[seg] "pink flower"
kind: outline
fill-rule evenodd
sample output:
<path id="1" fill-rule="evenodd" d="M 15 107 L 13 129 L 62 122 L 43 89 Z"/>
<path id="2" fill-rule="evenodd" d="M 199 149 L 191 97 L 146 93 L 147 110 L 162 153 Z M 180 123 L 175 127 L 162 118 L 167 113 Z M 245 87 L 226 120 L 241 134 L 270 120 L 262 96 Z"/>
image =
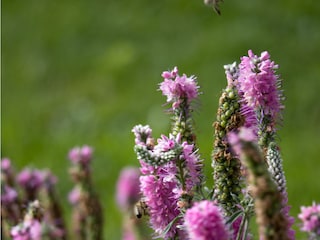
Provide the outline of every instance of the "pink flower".
<path id="1" fill-rule="evenodd" d="M 207 200 L 203 200 L 195 203 L 193 207 L 187 210 L 184 218 L 185 222 L 184 225 L 188 234 L 190 240 L 225 240 L 229 239 L 229 233 L 226 226 L 224 222 L 223 216 L 218 206 L 212 202 Z"/>
<path id="2" fill-rule="evenodd" d="M 238 133 L 234 132 L 230 132 L 227 137 L 228 137 L 228 141 L 236 155 L 240 156 L 241 155 L 242 141 L 249 142 L 256 142 L 257 140 L 257 136 L 253 128 L 240 127 Z"/>
<path id="3" fill-rule="evenodd" d="M 175 198 L 175 194 L 173 193 L 173 189 L 177 188 L 177 183 L 169 179 L 162 177 L 157 177 L 153 175 L 148 175 L 146 176 L 141 176 L 140 178 L 141 186 L 140 184 L 142 194 L 147 205 L 150 216 L 150 222 L 152 227 L 157 234 L 161 235 L 164 231 L 167 226 L 174 218 L 178 216 L 180 212 L 177 207 L 178 199 Z M 172 238 L 177 234 L 177 230 L 175 224 L 164 236 L 165 239 Z"/>
<path id="4" fill-rule="evenodd" d="M 187 142 L 183 142 L 182 147 L 183 145 L 183 151 L 182 156 L 184 160 L 185 158 L 185 168 L 187 172 L 186 181 L 186 185 L 187 191 L 189 191 L 198 184 L 200 183 L 201 179 L 201 175 L 202 161 L 201 161 L 199 156 L 194 150 L 194 145 L 192 144 L 188 144 Z"/>
<path id="5" fill-rule="evenodd" d="M 241 57 L 241 62 L 239 65 L 240 70 L 238 80 L 238 86 L 239 90 L 243 95 L 243 97 L 248 106 L 260 111 L 262 110 L 262 114 L 269 114 L 275 119 L 277 118 L 280 111 L 283 107 L 281 104 L 281 100 L 283 99 L 281 91 L 278 88 L 280 84 L 280 81 L 274 70 L 279 67 L 274 62 L 270 60 L 270 55 L 266 51 L 261 53 L 260 57 L 253 54 L 252 50 L 248 50 L 248 56 Z"/>
<path id="6" fill-rule="evenodd" d="M 34 169 L 26 168 L 18 174 L 17 179 L 18 183 L 23 187 L 26 189 L 28 189 L 28 191 L 35 190 L 39 189 L 43 183 L 43 175 L 41 171 Z"/>
<path id="7" fill-rule="evenodd" d="M 82 148 L 80 147 L 76 147 L 70 150 L 69 155 L 69 159 L 74 163 L 88 164 L 91 161 L 92 157 L 92 152 L 93 152 L 92 148 L 86 145 L 85 144 Z"/>
<path id="8" fill-rule="evenodd" d="M 178 71 L 177 67 L 173 67 L 175 68 L 170 72 L 169 71 L 165 71 L 160 75 L 165 79 L 172 79 L 176 77 L 178 73 Z"/>
<path id="9" fill-rule="evenodd" d="M 170 136 L 168 137 L 164 135 L 160 136 L 162 137 L 157 140 L 157 144 L 158 143 L 155 147 L 154 150 L 156 152 L 165 152 L 174 149 L 176 146 L 178 140 L 179 142 L 179 139 L 175 139 L 175 137 L 174 136 L 170 134 Z"/>
<path id="10" fill-rule="evenodd" d="M 6 158 L 2 158 L 1 161 L 1 170 L 5 172 L 6 172 L 10 171 L 11 167 L 11 163 L 10 159 Z"/>
<path id="11" fill-rule="evenodd" d="M 171 102 L 173 103 L 173 107 L 174 109 L 179 107 L 182 100 L 186 99 L 188 103 L 192 101 L 194 99 L 198 97 L 198 90 L 199 86 L 197 84 L 196 79 L 194 76 L 188 77 L 184 74 L 182 76 L 178 75 L 178 70 L 176 66 L 173 71 L 170 72 L 166 71 L 162 73 L 162 77 L 164 77 L 164 80 L 160 85 L 159 89 L 162 91 L 163 95 L 167 96 L 167 102 Z"/>
<path id="12" fill-rule="evenodd" d="M 320 204 L 316 204 L 315 201 L 312 205 L 307 207 L 303 206 L 301 208 L 301 212 L 298 216 L 299 219 L 302 220 L 302 224 L 301 231 L 309 232 L 310 233 L 314 234 L 319 237 L 320 235 Z"/>
<path id="13" fill-rule="evenodd" d="M 81 188 L 77 186 L 73 188 L 69 194 L 68 197 L 69 202 L 73 205 L 77 204 L 78 203 L 79 203 L 81 196 Z"/>
<path id="14" fill-rule="evenodd" d="M 17 191 L 14 189 L 8 186 L 2 186 L 4 187 L 0 189 L 2 190 L 1 197 L 1 204 L 4 204 L 2 205 L 7 206 L 14 202 L 17 199 L 18 195 Z"/>
<path id="15" fill-rule="evenodd" d="M 42 226 L 40 222 L 32 219 L 33 220 L 26 220 L 20 224 L 12 228 L 10 233 L 13 240 L 41 240 L 42 238 Z"/>
<path id="16" fill-rule="evenodd" d="M 169 162 L 160 167 L 153 167 L 149 165 L 142 161 L 140 161 L 141 165 L 141 172 L 146 175 L 140 177 L 140 187 L 143 198 L 146 203 L 150 217 L 150 223 L 156 234 L 161 235 L 167 226 L 174 218 L 178 216 L 180 212 L 177 206 L 179 196 L 175 193 L 177 189 L 179 189 L 178 183 L 175 175 L 177 174 L 177 168 L 174 162 Z M 177 224 L 174 224 L 170 230 L 163 236 L 165 239 L 172 238 L 177 235 L 181 234 L 176 227 Z"/>
<path id="17" fill-rule="evenodd" d="M 117 202 L 120 208 L 123 209 L 127 209 L 134 205 L 140 198 L 140 183 L 139 179 L 140 175 L 139 169 L 132 167 L 127 167 L 122 170 L 118 179 L 117 186 L 116 196 Z"/>

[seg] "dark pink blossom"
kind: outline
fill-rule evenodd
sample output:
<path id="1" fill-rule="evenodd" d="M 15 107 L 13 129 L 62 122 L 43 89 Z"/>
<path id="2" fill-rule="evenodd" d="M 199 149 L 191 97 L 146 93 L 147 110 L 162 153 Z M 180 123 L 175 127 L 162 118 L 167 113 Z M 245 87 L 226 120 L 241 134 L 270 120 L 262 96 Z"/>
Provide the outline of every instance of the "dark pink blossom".
<path id="1" fill-rule="evenodd" d="M 42 238 L 42 227 L 41 223 L 37 220 L 31 219 L 26 219 L 20 224 L 12 228 L 10 233 L 13 240 L 41 240 Z"/>
<path id="2" fill-rule="evenodd" d="M 25 169 L 20 172 L 17 177 L 17 182 L 24 188 L 28 190 L 36 190 L 40 188 L 43 183 L 44 180 L 43 175 L 41 171 L 36 169 L 25 168 Z"/>
<path id="3" fill-rule="evenodd" d="M 11 163 L 10 159 L 6 158 L 2 158 L 1 161 L 1 170 L 5 172 L 7 172 L 11 170 Z"/>
<path id="4" fill-rule="evenodd" d="M 231 132 L 227 135 L 228 139 L 228 141 L 236 155 L 240 156 L 241 155 L 242 141 L 249 142 L 256 142 L 257 140 L 257 136 L 253 128 L 240 127 L 238 132 Z"/>
<path id="5" fill-rule="evenodd" d="M 193 207 L 187 210 L 184 219 L 184 225 L 188 234 L 190 240 L 227 240 L 230 236 L 223 218 L 223 215 L 220 210 L 219 207 L 212 202 L 207 200 L 203 200 L 195 203 Z"/>
<path id="6" fill-rule="evenodd" d="M 188 77 L 184 74 L 181 77 L 178 73 L 178 70 L 176 66 L 173 71 L 170 72 L 166 71 L 161 74 L 164 79 L 165 80 L 161 83 L 159 88 L 162 92 L 167 98 L 167 102 L 171 102 L 174 109 L 179 107 L 181 102 L 185 99 L 186 99 L 188 103 L 192 101 L 194 99 L 198 97 L 198 91 L 199 85 L 198 87 L 196 79 L 194 76 Z"/>
<path id="7" fill-rule="evenodd" d="M 192 190 L 195 186 L 199 184 L 201 180 L 201 172 L 202 162 L 200 159 L 199 155 L 194 150 L 194 145 L 192 144 L 188 144 L 187 142 L 183 142 L 182 144 L 183 150 L 182 156 L 185 161 L 185 168 L 187 173 L 186 180 L 186 190 L 188 191 Z"/>
<path id="8" fill-rule="evenodd" d="M 127 167 L 121 170 L 121 172 L 117 182 L 116 196 L 117 202 L 120 208 L 123 209 L 127 209 L 133 206 L 140 198 L 140 183 L 139 179 L 140 175 L 139 169 L 138 169 L 134 167 Z"/>
<path id="9" fill-rule="evenodd" d="M 7 206 L 16 201 L 18 196 L 18 194 L 16 190 L 10 187 L 5 185 L 1 190 L 1 204 L 3 204 L 3 206 Z"/>
<path id="10" fill-rule="evenodd" d="M 169 137 L 165 136 L 166 135 L 161 135 L 161 139 L 160 137 L 157 141 L 157 145 L 154 147 L 154 151 L 159 152 L 165 152 L 171 150 L 175 148 L 177 143 L 179 140 L 179 135 L 178 138 L 176 138 L 172 135 L 170 133 Z"/>
<path id="11" fill-rule="evenodd" d="M 302 222 L 301 232 L 302 231 L 304 231 L 314 235 L 320 237 L 320 204 L 316 204 L 315 201 L 312 205 L 307 207 L 303 206 L 301 208 L 301 212 L 298 216 L 298 217 Z"/>
<path id="12" fill-rule="evenodd" d="M 91 161 L 92 157 L 92 152 L 93 152 L 92 148 L 86 145 L 82 146 L 84 147 L 76 147 L 70 150 L 69 155 L 68 155 L 70 160 L 74 163 L 88 164 Z"/>
<path id="13" fill-rule="evenodd" d="M 81 188 L 79 186 L 75 186 L 70 192 L 68 196 L 68 199 L 71 204 L 74 205 L 80 202 L 81 194 Z"/>
<path id="14" fill-rule="evenodd" d="M 177 183 L 171 179 L 163 177 L 158 177 L 153 175 L 140 176 L 140 187 L 145 201 L 147 205 L 150 216 L 150 223 L 156 234 L 161 235 L 164 231 L 167 226 L 174 218 L 178 216 L 180 212 L 177 206 L 178 200 L 173 192 L 173 189 L 177 188 Z M 177 230 L 174 225 L 164 236 L 165 239 L 172 238 L 177 234 Z"/>
<path id="15" fill-rule="evenodd" d="M 262 52 L 259 57 L 255 55 L 252 50 L 248 50 L 248 56 L 241 57 L 241 62 L 239 65 L 239 70 L 238 85 L 240 93 L 242 93 L 245 101 L 248 106 L 258 110 L 262 111 L 262 114 L 267 114 L 272 115 L 273 119 L 277 119 L 280 111 L 283 107 L 281 104 L 281 100 L 283 99 L 281 91 L 278 88 L 280 84 L 280 81 L 274 70 L 279 67 L 274 62 L 270 60 L 270 56 L 268 52 Z"/>

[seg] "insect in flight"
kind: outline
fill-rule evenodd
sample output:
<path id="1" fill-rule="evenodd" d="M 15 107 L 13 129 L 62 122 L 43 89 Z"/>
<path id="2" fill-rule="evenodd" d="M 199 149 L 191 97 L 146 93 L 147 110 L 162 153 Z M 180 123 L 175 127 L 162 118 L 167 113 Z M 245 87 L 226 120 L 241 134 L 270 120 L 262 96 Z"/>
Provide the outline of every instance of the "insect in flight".
<path id="1" fill-rule="evenodd" d="M 144 200 L 142 199 L 138 201 L 134 206 L 134 215 L 139 219 L 143 217 L 143 216 L 147 216 L 149 215 L 148 211 L 148 207 Z"/>

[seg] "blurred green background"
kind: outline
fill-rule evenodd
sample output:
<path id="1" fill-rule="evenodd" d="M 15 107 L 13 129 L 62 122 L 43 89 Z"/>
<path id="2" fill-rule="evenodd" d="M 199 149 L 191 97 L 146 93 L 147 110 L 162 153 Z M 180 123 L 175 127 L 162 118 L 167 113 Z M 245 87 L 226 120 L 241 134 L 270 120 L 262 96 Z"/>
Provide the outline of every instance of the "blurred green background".
<path id="1" fill-rule="evenodd" d="M 2 8 L 2 155 L 11 158 L 17 170 L 26 165 L 50 169 L 59 177 L 58 190 L 67 214 L 71 212 L 65 196 L 73 185 L 67 173 L 69 163 L 66 156 L 70 148 L 77 145 L 90 144 L 95 150 L 93 166 L 95 183 L 104 205 L 105 225 L 105 239 L 121 239 L 121 216 L 115 202 L 115 185 L 120 169 L 127 165 L 139 166 L 133 151 L 134 139 L 130 129 L 137 124 L 150 124 L 156 136 L 169 131 L 169 116 L 165 114 L 165 99 L 157 89 L 161 72 L 178 66 L 181 73 L 197 76 L 201 87 L 200 105 L 195 114 L 197 136 L 202 156 L 205 160 L 208 187 L 212 185 L 210 162 L 213 134 L 211 126 L 215 116 L 219 96 L 226 83 L 223 65 L 237 60 L 251 48 L 256 54 L 268 49 L 274 61 L 280 65 L 278 72 L 283 80 L 284 92 L 286 96 L 283 126 L 279 134 L 289 194 L 289 202 L 292 206 L 292 215 L 297 216 L 301 205 L 311 205 L 313 200 L 320 201 L 319 161 L 320 157 L 320 2 L 308 0 L 259 1 L 253 0 L 240 1 L 227 0 L 221 5 L 222 15 L 218 16 L 200 0 L 138 0 L 134 1 L 124 0 L 91 1 L 79 0 L 67 1 L 31 0 L 27 1 L 3 0 Z M 297 235 L 300 240 L 305 235 Z"/>

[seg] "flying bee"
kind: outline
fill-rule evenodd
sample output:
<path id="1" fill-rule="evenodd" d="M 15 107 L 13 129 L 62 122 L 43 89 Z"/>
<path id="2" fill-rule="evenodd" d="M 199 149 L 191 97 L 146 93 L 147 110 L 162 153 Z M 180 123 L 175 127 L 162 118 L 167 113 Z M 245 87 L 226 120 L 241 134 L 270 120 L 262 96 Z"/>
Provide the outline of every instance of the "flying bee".
<path id="1" fill-rule="evenodd" d="M 138 201 L 134 206 L 134 215 L 139 219 L 143 217 L 143 216 L 147 216 L 149 215 L 147 203 L 146 205 L 146 202 L 142 199 Z"/>
<path id="2" fill-rule="evenodd" d="M 204 3 L 209 6 L 212 6 L 214 10 L 215 10 L 218 15 L 221 15 L 221 12 L 219 7 L 219 3 L 223 1 L 221 0 L 204 0 Z"/>

